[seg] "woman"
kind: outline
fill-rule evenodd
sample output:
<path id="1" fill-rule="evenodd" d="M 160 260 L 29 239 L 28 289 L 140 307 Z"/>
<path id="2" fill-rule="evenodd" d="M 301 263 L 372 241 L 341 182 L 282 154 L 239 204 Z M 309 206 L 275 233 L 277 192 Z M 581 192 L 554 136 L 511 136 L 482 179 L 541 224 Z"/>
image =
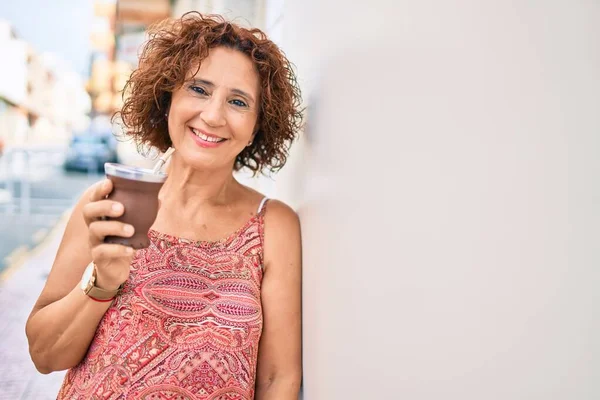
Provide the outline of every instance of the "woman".
<path id="1" fill-rule="evenodd" d="M 238 183 L 231 172 L 246 167 L 257 173 L 265 169 L 276 170 L 285 164 L 289 143 L 296 137 L 301 121 L 299 89 L 289 63 L 280 50 L 258 30 L 249 30 L 218 19 L 193 13 L 153 28 L 138 65 L 125 88 L 130 93 L 120 114 L 126 127 L 138 144 L 154 146 L 162 151 L 174 146 L 168 177 L 159 195 L 161 207 L 150 233 L 151 246 L 134 254 L 132 248 L 103 242 L 105 235 L 132 236 L 133 227 L 103 218 L 122 215 L 123 205 L 104 198 L 113 190 L 109 179 L 89 188 L 75 207 L 46 284 L 30 316 L 26 327 L 32 359 L 41 373 L 69 369 L 58 397 L 62 399 L 297 399 L 301 377 L 301 252 L 299 220 L 289 207 Z M 90 261 L 95 267 L 97 288 L 113 293 L 125 282 L 124 289 L 110 302 L 95 301 L 82 291 L 79 282 Z"/>

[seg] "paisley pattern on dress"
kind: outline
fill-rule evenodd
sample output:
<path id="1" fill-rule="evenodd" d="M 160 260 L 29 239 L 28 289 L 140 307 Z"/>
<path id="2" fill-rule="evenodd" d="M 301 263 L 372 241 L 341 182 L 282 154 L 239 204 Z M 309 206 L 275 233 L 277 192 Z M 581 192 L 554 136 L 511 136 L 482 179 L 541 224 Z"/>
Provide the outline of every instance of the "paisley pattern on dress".
<path id="1" fill-rule="evenodd" d="M 265 207 L 260 212 L 225 240 L 214 242 L 196 241 L 175 237 L 152 230 L 148 233 L 152 244 L 146 249 L 140 250 L 132 263 L 130 276 L 121 295 L 106 312 L 98 327 L 87 354 L 80 364 L 68 371 L 57 399 L 75 400 L 160 399 L 244 400 L 253 399 L 258 349 L 263 323 L 260 294 L 262 277 L 263 232 Z"/>

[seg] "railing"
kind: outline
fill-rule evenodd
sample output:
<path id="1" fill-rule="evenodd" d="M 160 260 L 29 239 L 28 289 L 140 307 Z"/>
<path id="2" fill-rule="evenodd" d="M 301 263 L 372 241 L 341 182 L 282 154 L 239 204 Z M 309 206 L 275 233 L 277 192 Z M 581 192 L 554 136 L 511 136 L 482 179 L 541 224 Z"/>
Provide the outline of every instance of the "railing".
<path id="1" fill-rule="evenodd" d="M 53 170 L 53 163 L 47 161 L 52 157 L 59 157 L 65 154 L 66 148 L 62 146 L 14 146 L 7 149 L 0 158 L 0 207 L 5 215 L 16 214 L 27 217 L 33 214 L 62 208 L 71 202 L 71 199 L 41 198 L 32 198 L 32 184 L 45 178 L 50 178 Z"/>

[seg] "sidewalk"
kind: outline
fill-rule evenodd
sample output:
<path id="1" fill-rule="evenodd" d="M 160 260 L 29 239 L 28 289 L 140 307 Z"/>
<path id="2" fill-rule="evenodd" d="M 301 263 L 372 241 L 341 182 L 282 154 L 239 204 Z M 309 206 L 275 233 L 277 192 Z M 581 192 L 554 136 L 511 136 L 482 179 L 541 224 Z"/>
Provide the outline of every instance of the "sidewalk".
<path id="1" fill-rule="evenodd" d="M 0 400 L 38 400 L 55 399 L 64 376 L 65 372 L 60 372 L 44 375 L 37 372 L 29 356 L 27 339 L 25 333 L 25 324 L 28 316 L 44 285 L 47 276 L 50 270 L 66 224 L 66 218 L 62 218 L 50 234 L 37 248 L 13 261 L 12 265 L 0 275 Z"/>

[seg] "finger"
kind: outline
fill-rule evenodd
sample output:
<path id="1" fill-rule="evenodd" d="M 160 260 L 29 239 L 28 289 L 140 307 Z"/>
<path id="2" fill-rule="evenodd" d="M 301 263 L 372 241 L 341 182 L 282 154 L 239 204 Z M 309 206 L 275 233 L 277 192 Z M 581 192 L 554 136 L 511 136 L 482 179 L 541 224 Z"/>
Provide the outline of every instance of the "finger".
<path id="1" fill-rule="evenodd" d="M 132 247 L 116 244 L 101 244 L 93 248 L 91 252 L 92 258 L 95 262 L 105 259 L 111 259 L 127 257 L 132 257 L 136 251 Z"/>
<path id="2" fill-rule="evenodd" d="M 134 229 L 132 225 L 127 224 L 117 221 L 95 221 L 89 224 L 90 242 L 91 246 L 93 247 L 103 243 L 106 236 L 132 237 L 134 233 Z"/>
<path id="3" fill-rule="evenodd" d="M 90 197 L 90 202 L 94 202 L 100 200 L 105 199 L 108 194 L 112 191 L 113 187 L 112 181 L 109 179 L 105 179 L 102 181 L 97 183 Z"/>
<path id="4" fill-rule="evenodd" d="M 101 200 L 97 201 L 91 202 L 84 206 L 82 210 L 83 214 L 85 220 L 88 225 L 94 221 L 104 217 L 111 217 L 115 218 L 121 216 L 124 211 L 124 207 L 121 203 L 109 200 Z"/>

